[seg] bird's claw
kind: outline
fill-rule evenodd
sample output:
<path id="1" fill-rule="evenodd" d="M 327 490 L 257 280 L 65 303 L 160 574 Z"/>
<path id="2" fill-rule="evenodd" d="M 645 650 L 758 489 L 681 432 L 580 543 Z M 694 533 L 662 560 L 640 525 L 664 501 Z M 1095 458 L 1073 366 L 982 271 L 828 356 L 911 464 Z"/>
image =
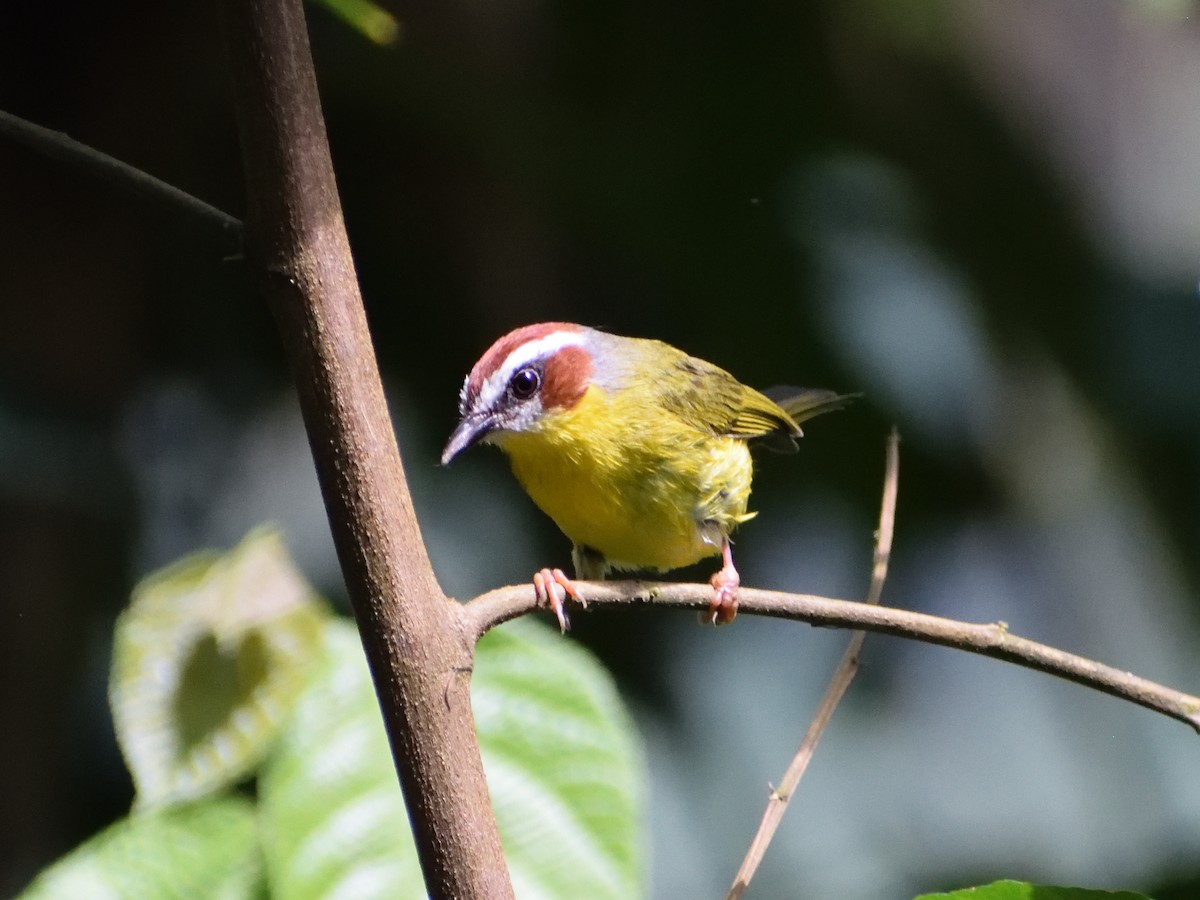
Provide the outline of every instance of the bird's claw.
<path id="1" fill-rule="evenodd" d="M 709 580 L 714 590 L 714 596 L 710 602 L 708 610 L 701 614 L 701 624 L 722 625 L 731 623 L 736 616 L 738 603 L 737 595 L 740 584 L 740 577 L 733 564 L 729 542 L 727 538 L 722 547 L 723 567 Z"/>
<path id="2" fill-rule="evenodd" d="M 546 569 L 539 570 L 533 577 L 533 584 L 538 605 L 547 605 L 554 612 L 563 633 L 569 629 L 569 621 L 565 612 L 564 604 L 568 595 L 586 608 L 586 602 L 579 594 L 572 580 L 560 569 Z"/>
<path id="3" fill-rule="evenodd" d="M 728 577 L 727 570 L 723 569 L 712 577 L 711 583 L 714 588 L 714 594 L 707 611 L 701 614 L 703 624 L 722 625 L 731 623 L 736 616 L 738 603 L 737 594 L 740 581 L 735 570 L 732 574 L 732 578 Z"/>

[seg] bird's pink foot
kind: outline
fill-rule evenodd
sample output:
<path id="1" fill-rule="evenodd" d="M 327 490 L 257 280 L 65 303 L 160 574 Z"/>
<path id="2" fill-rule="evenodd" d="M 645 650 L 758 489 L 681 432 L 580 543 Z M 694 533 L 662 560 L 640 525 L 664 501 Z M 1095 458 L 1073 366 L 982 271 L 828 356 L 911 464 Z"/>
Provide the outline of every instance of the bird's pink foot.
<path id="1" fill-rule="evenodd" d="M 707 612 L 702 615 L 702 623 L 717 625 L 729 624 L 737 615 L 737 594 L 740 583 L 740 577 L 733 564 L 730 543 L 726 537 L 722 546 L 723 567 L 711 577 L 710 582 L 715 591 Z"/>
<path id="2" fill-rule="evenodd" d="M 569 621 L 563 608 L 567 596 L 579 601 L 582 606 L 586 607 L 586 602 L 578 593 L 571 579 L 560 569 L 545 569 L 538 571 L 532 578 L 538 605 L 548 605 L 554 613 L 563 632 L 569 629 Z"/>

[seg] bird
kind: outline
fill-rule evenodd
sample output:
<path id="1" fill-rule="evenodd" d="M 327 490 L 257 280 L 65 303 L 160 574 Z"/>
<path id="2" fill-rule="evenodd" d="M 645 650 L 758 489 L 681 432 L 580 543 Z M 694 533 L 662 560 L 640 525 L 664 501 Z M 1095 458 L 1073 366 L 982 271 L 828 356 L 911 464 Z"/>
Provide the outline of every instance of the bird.
<path id="1" fill-rule="evenodd" d="M 804 421 L 848 405 L 857 395 L 782 386 L 761 392 L 745 385 L 726 371 L 660 340 L 621 336 L 572 322 L 544 322 L 517 328 L 495 341 L 472 367 L 459 392 L 459 419 L 440 457 L 443 467 L 474 444 L 495 444 L 508 456 L 514 476 L 529 496 L 571 541 L 575 580 L 600 581 L 613 570 L 672 570 L 718 555 L 723 565 L 711 578 L 714 595 L 701 621 L 724 625 L 735 618 L 740 578 L 732 559 L 731 532 L 756 514 L 747 510 L 753 472 L 751 445 L 793 453 Z M 552 610 L 563 632 L 569 627 L 564 605 L 568 596 L 586 605 L 573 580 L 558 568 L 543 568 L 532 577 L 536 601 Z"/>

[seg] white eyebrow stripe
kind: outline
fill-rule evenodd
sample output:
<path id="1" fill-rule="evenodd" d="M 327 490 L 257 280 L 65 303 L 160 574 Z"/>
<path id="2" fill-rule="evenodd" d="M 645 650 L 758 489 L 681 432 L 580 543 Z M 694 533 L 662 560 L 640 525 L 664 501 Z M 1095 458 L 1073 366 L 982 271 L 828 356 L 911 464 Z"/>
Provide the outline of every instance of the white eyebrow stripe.
<path id="1" fill-rule="evenodd" d="M 467 413 L 468 392 L 470 377 L 469 373 L 464 379 L 459 392 L 459 409 L 460 415 Z"/>
<path id="2" fill-rule="evenodd" d="M 515 348 L 483 383 L 475 407 L 477 409 L 489 409 L 503 394 L 513 374 L 522 367 L 538 359 L 551 356 L 562 348 L 570 346 L 583 346 L 585 334 L 575 331 L 555 331 L 535 340 L 524 343 Z"/>

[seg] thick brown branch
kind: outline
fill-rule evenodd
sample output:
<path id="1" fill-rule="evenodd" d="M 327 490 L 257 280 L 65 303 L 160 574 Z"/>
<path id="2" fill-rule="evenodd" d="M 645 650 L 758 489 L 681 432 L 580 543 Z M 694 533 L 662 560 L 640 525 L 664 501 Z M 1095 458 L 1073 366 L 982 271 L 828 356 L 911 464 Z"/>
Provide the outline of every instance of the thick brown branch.
<path id="1" fill-rule="evenodd" d="M 811 595 L 793 594 L 742 587 L 739 591 L 739 614 L 755 614 L 801 621 L 818 626 L 856 629 L 918 640 L 988 656 L 1060 677 L 1129 701 L 1182 721 L 1200 733 L 1200 699 L 1117 669 L 1010 633 L 1005 623 L 979 624 L 967 623 L 909 611 Z M 636 582 L 578 583 L 574 584 L 589 607 L 643 605 L 694 610 L 707 609 L 713 589 L 709 585 Z M 528 584 L 497 589 L 475 598 L 463 607 L 471 616 L 476 634 L 537 608 L 532 587 Z"/>
<path id="2" fill-rule="evenodd" d="M 410 501 L 360 299 L 337 195 L 300 0 L 219 0 L 231 65 L 248 192 L 246 254 L 272 307 L 292 369 L 341 566 L 371 669 L 404 793 L 429 894 L 438 898 L 501 898 L 513 896 L 489 800 L 471 714 L 468 676 L 474 647 L 459 606 L 447 601 L 434 578 Z"/>

